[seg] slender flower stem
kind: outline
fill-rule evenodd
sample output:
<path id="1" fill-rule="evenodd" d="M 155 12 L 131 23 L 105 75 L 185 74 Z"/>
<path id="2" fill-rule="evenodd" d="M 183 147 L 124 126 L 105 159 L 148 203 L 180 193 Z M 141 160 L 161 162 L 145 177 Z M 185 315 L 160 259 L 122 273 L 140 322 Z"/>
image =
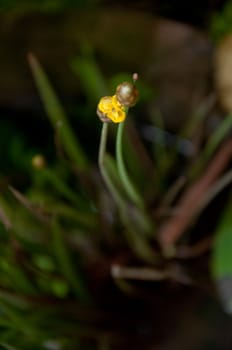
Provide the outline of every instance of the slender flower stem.
<path id="1" fill-rule="evenodd" d="M 154 230 L 154 226 L 150 220 L 150 219 L 146 212 L 144 203 L 143 199 L 131 181 L 127 172 L 124 160 L 123 159 L 123 133 L 125 122 L 121 122 L 118 127 L 116 142 L 116 158 L 118 169 L 119 176 L 121 180 L 122 184 L 127 195 L 130 200 L 135 206 L 134 210 L 136 212 L 134 225 L 135 224 L 138 230 L 144 235 L 151 236 L 151 234 Z"/>
<path id="2" fill-rule="evenodd" d="M 101 134 L 99 150 L 98 161 L 99 167 L 103 178 L 111 194 L 118 205 L 121 206 L 122 204 L 122 200 L 120 195 L 118 192 L 117 188 L 116 188 L 108 174 L 104 165 L 104 159 L 106 152 L 106 147 L 108 131 L 108 123 L 103 123 Z"/>
<path id="3" fill-rule="evenodd" d="M 116 158 L 118 167 L 119 175 L 120 177 L 125 190 L 130 200 L 140 208 L 144 208 L 144 204 L 142 199 L 140 195 L 134 185 L 131 181 L 128 175 L 123 158 L 123 133 L 125 122 L 121 122 L 118 126 L 116 142 Z"/>
<path id="4" fill-rule="evenodd" d="M 116 203 L 117 203 L 121 219 L 124 224 L 126 229 L 125 234 L 128 242 L 131 246 L 136 255 L 143 259 L 145 261 L 154 261 L 155 257 L 153 252 L 150 246 L 145 237 L 139 234 L 136 229 L 134 224 L 131 220 L 131 216 L 128 212 L 128 204 L 114 183 L 109 175 L 105 166 L 106 145 L 107 141 L 108 127 L 108 123 L 103 123 L 101 134 L 99 150 L 98 161 L 100 171 L 107 187 Z M 146 220 L 145 223 L 147 225 Z M 139 219 L 140 222 L 140 216 Z"/>

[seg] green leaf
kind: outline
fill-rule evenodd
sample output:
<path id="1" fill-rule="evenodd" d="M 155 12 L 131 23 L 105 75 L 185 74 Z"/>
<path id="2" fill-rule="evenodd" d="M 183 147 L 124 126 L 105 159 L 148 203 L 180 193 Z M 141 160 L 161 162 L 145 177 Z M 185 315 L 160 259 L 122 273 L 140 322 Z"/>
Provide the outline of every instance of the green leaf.
<path id="1" fill-rule="evenodd" d="M 232 214 L 231 216 L 232 205 L 227 206 L 218 226 L 214 240 L 212 259 L 212 270 L 213 274 L 216 279 L 222 278 L 230 276 L 232 277 Z"/>
<path id="2" fill-rule="evenodd" d="M 44 71 L 34 55 L 30 53 L 28 56 L 31 69 L 45 109 L 50 120 L 55 130 L 59 132 L 59 136 L 63 146 L 67 154 L 70 158 L 80 170 L 86 170 L 88 162 L 86 157 L 73 131 L 68 122 L 67 118 L 63 109 Z"/>
<path id="3" fill-rule="evenodd" d="M 214 241 L 212 256 L 212 273 L 214 277 L 219 296 L 225 311 L 231 314 L 232 312 L 232 256 L 231 252 L 232 242 L 232 220 L 231 211 L 232 207 L 231 202 L 226 208 L 217 229 L 216 234 Z"/>
<path id="4" fill-rule="evenodd" d="M 204 157 L 205 159 L 209 159 L 213 154 L 216 149 L 223 140 L 228 134 L 231 130 L 232 126 L 232 116 L 231 114 L 227 116 L 216 129 L 211 136 L 205 148 L 204 153 Z"/>
<path id="5" fill-rule="evenodd" d="M 72 61 L 71 66 L 75 74 L 77 74 L 83 89 L 90 102 L 96 104 L 100 98 L 108 93 L 108 89 L 105 82 L 101 72 L 98 66 L 95 61 L 93 56 L 88 48 L 84 48 L 85 50 L 83 57 L 77 57 Z"/>
<path id="6" fill-rule="evenodd" d="M 68 249 L 65 244 L 61 230 L 61 229 L 57 221 L 58 220 L 54 220 L 52 228 L 53 240 L 52 244 L 54 249 L 55 255 L 61 271 L 66 279 L 70 284 L 77 297 L 83 300 L 88 299 L 88 293 L 81 275 L 77 271 L 77 267 L 74 267 L 74 264 L 71 258 L 70 253 Z"/>
<path id="7" fill-rule="evenodd" d="M 214 131 L 208 140 L 203 151 L 196 161 L 191 169 L 190 173 L 192 177 L 195 177 L 202 170 L 209 160 L 213 155 L 217 148 L 220 144 L 227 136 L 231 130 L 232 126 L 232 116 L 230 113 L 220 124 Z"/>

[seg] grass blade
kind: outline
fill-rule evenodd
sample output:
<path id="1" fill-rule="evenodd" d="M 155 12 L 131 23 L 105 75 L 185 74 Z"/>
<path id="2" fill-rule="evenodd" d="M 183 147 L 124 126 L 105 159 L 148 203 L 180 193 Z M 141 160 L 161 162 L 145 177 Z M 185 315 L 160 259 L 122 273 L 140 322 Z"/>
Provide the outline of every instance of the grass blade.
<path id="1" fill-rule="evenodd" d="M 61 270 L 62 270 L 63 274 L 67 280 L 68 280 L 74 291 L 77 297 L 81 299 L 82 300 L 86 300 L 88 296 L 88 293 L 84 285 L 84 281 L 82 279 L 80 275 L 78 275 L 75 269 L 69 253 L 68 250 L 65 245 L 59 225 L 57 220 L 54 220 L 52 228 L 53 240 L 53 246 L 56 257 Z"/>
<path id="2" fill-rule="evenodd" d="M 67 119 L 64 111 L 44 71 L 34 55 L 30 53 L 28 57 L 30 65 L 35 82 L 40 94 L 43 104 L 51 123 L 56 130 L 59 126 L 59 135 L 64 148 L 67 154 L 70 158 L 76 164 L 80 170 L 85 170 L 88 164 L 87 159 L 70 126 Z"/>

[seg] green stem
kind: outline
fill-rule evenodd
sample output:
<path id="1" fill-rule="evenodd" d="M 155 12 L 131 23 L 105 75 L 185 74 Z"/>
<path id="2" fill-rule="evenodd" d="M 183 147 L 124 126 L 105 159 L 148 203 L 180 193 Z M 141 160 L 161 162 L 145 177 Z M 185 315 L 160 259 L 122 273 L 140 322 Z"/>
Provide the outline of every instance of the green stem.
<path id="1" fill-rule="evenodd" d="M 119 124 L 117 132 L 116 145 L 116 158 L 118 167 L 119 175 L 124 186 L 124 188 L 130 200 L 140 208 L 144 208 L 144 204 L 142 199 L 140 195 L 135 187 L 131 181 L 128 175 L 123 158 L 123 133 L 125 122 L 123 122 Z"/>
<path id="2" fill-rule="evenodd" d="M 142 212 L 141 216 L 138 210 L 136 217 L 139 221 L 139 225 L 135 225 L 133 221 L 133 216 L 130 215 L 130 209 L 119 191 L 116 187 L 114 183 L 109 175 L 105 166 L 106 144 L 107 140 L 108 128 L 108 123 L 103 123 L 100 142 L 98 158 L 98 162 L 101 173 L 107 187 L 118 206 L 120 216 L 122 221 L 125 226 L 125 234 L 127 241 L 134 252 L 138 256 L 144 260 L 149 262 L 154 261 L 155 255 L 149 244 L 144 236 L 137 230 L 138 226 L 141 228 L 141 222 L 144 226 L 144 220 L 146 227 L 149 226 L 149 232 L 150 230 L 150 226 L 146 219 L 144 219 Z M 142 221 L 141 221 L 141 217 L 142 214 Z"/>
<path id="3" fill-rule="evenodd" d="M 154 226 L 147 214 L 145 207 L 143 198 L 141 196 L 130 179 L 126 169 L 125 163 L 123 159 L 123 133 L 125 122 L 119 124 L 117 132 L 116 147 L 116 160 L 118 168 L 118 172 L 125 191 L 127 195 L 131 201 L 135 206 L 134 211 L 134 223 L 139 231 L 144 234 L 148 236 L 148 237 L 154 234 Z"/>
<path id="4" fill-rule="evenodd" d="M 106 147 L 108 132 L 108 123 L 103 123 L 101 134 L 99 150 L 98 162 L 101 173 L 104 180 L 112 196 L 117 204 L 121 207 L 124 205 L 120 195 L 117 189 L 109 176 L 105 167 L 105 163 L 104 160 L 106 152 Z"/>
<path id="5" fill-rule="evenodd" d="M 108 173 L 105 164 L 106 147 L 108 130 L 108 123 L 103 123 L 100 141 L 98 160 L 100 171 L 108 189 L 119 208 L 119 212 L 121 219 L 124 224 L 126 229 L 125 232 L 126 238 L 134 253 L 145 261 L 154 261 L 155 257 L 153 252 L 146 238 L 137 231 L 137 228 L 132 221 L 128 206 L 126 202 L 119 191 L 116 187 Z M 146 226 L 148 222 L 145 220 Z M 140 218 L 138 214 L 139 222 Z"/>

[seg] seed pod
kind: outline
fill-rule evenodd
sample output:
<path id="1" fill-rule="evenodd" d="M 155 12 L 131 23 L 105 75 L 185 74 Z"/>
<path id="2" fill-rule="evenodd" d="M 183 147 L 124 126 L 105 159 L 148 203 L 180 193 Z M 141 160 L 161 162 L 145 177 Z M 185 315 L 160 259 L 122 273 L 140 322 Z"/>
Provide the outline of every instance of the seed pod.
<path id="1" fill-rule="evenodd" d="M 116 90 L 116 96 L 119 103 L 123 106 L 127 107 L 131 107 L 135 105 L 137 101 L 139 93 L 138 90 L 134 84 L 129 82 L 124 82 L 118 86 Z"/>

